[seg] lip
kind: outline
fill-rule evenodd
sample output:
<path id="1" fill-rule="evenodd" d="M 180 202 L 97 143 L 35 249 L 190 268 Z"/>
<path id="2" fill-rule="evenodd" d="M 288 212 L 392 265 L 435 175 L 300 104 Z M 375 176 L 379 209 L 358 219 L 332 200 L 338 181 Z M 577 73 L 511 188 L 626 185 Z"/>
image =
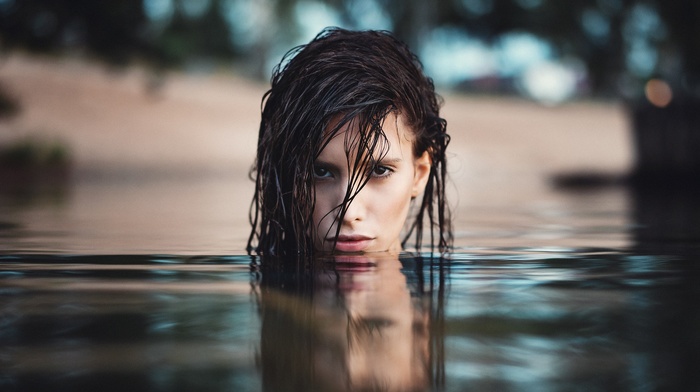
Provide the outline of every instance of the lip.
<path id="1" fill-rule="evenodd" d="M 335 251 L 348 253 L 361 252 L 367 248 L 370 244 L 373 239 L 374 238 L 362 235 L 340 235 L 336 238 L 334 237 L 327 240 L 332 243 L 335 242 Z"/>

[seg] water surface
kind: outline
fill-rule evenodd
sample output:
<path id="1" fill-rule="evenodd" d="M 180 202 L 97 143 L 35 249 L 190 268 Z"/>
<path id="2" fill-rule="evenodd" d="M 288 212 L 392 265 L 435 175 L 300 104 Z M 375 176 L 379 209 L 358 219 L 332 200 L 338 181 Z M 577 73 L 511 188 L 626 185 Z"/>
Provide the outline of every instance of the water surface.
<path id="1" fill-rule="evenodd" d="M 614 390 L 618 391 L 691 390 L 700 385 L 697 367 L 700 363 L 700 278 L 693 255 L 644 255 L 607 249 L 519 249 L 460 251 L 445 259 L 405 254 L 400 257 L 357 257 L 281 263 L 241 256 L 192 257 L 147 255 L 79 256 L 8 254 L 0 257 L 1 322 L 0 327 L 1 366 L 0 385 L 3 391 L 36 390 L 234 390 L 238 391 L 279 390 Z"/>
<path id="2" fill-rule="evenodd" d="M 617 186 L 572 191 L 555 189 L 527 179 L 513 178 L 509 188 L 465 186 L 455 209 L 456 249 L 444 257 L 406 253 L 398 257 L 356 257 L 310 260 L 263 260 L 243 255 L 250 182 L 235 182 L 220 174 L 182 178 L 80 177 L 60 188 L 0 191 L 0 391 L 52 390 L 206 391 L 413 390 L 426 391 L 539 390 L 687 391 L 700 389 L 700 270 L 700 212 L 697 191 L 673 189 L 642 190 Z"/>

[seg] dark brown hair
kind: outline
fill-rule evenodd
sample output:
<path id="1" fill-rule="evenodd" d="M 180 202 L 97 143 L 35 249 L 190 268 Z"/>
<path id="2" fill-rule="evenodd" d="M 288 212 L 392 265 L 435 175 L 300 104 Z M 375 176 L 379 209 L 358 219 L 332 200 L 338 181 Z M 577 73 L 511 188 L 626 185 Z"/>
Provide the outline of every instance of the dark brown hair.
<path id="1" fill-rule="evenodd" d="M 337 208 L 338 219 L 342 219 L 349 203 L 368 181 L 373 168 L 372 157 L 385 155 L 389 145 L 381 125 L 388 114 L 393 112 L 403 115 L 414 136 L 414 153 L 417 158 L 427 151 L 431 161 L 431 173 L 423 195 L 414 201 L 415 217 L 407 227 L 404 245 L 411 236 L 415 236 L 415 248 L 421 248 L 426 217 L 429 225 L 431 248 L 437 247 L 442 251 L 451 245 L 452 236 L 450 215 L 445 196 L 446 161 L 445 150 L 449 141 L 445 120 L 439 116 L 440 98 L 436 95 L 432 80 L 424 75 L 419 61 L 404 43 L 386 31 L 352 31 L 336 28 L 329 28 L 324 30 L 308 44 L 294 48 L 286 54 L 273 72 L 271 87 L 263 97 L 256 162 L 251 175 L 255 182 L 255 191 L 250 214 L 252 228 L 248 243 L 248 251 L 268 255 L 309 254 L 313 252 L 313 236 L 316 229 L 311 218 L 315 206 L 313 169 L 315 160 L 328 142 L 342 128 L 352 122 L 360 132 L 358 138 L 352 142 L 352 147 L 363 150 L 352 163 L 353 171 L 344 200 Z"/>

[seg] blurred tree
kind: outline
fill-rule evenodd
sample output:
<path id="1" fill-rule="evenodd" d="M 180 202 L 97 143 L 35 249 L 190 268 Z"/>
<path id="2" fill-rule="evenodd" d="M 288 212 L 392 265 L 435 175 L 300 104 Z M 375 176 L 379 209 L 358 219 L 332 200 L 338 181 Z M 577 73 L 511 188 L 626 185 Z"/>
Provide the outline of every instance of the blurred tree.
<path id="1" fill-rule="evenodd" d="M 88 0 L 5 0 L 0 3 L 0 32 L 3 46 L 8 49 L 19 47 L 48 52 L 71 48 L 84 48 L 93 53 L 114 63 L 122 64 L 135 55 L 149 55 L 155 49 L 146 38 L 147 21 L 143 13 L 141 0 L 98 1 Z"/>
<path id="2" fill-rule="evenodd" d="M 150 42 L 162 63 L 169 65 L 178 65 L 194 58 L 221 59 L 232 59 L 237 53 L 232 43 L 229 27 L 222 13 L 221 0 L 208 1 L 205 9 L 200 15 L 190 15 L 182 9 L 184 2 L 177 3 L 173 17 L 161 32 L 151 34 Z"/>
<path id="3" fill-rule="evenodd" d="M 575 56 L 586 64 L 593 94 L 609 96 L 620 94 L 625 77 L 635 77 L 644 81 L 652 75 L 674 77 L 684 76 L 677 83 L 687 89 L 697 89 L 700 82 L 700 29 L 700 3 L 693 0 L 581 0 L 574 2 L 546 0 L 436 0 L 432 2 L 413 0 L 373 0 L 390 17 L 393 32 L 414 47 L 418 47 L 422 37 L 438 25 L 458 27 L 474 37 L 491 42 L 508 33 L 529 32 L 553 44 L 561 57 Z M 242 0 L 172 0 L 159 3 L 169 4 L 174 9 L 166 20 L 154 20 L 145 14 L 143 6 L 151 0 L 0 0 L 0 35 L 3 48 L 22 47 L 42 51 L 82 48 L 100 57 L 116 63 L 123 63 L 134 57 L 160 61 L 168 65 L 177 65 L 193 57 L 230 58 L 255 54 L 262 49 L 269 49 L 269 44 L 238 47 L 233 43 L 232 24 L 244 24 L 248 15 L 224 15 L 231 10 L 224 5 L 247 3 Z M 259 29 L 278 30 L 278 37 L 299 35 L 291 19 L 305 17 L 294 12 L 301 0 L 271 0 L 265 3 L 271 8 L 273 26 L 258 26 Z M 647 74 L 637 75 L 630 71 L 629 61 L 630 51 L 641 44 L 661 58 L 647 65 Z M 322 2 L 341 12 L 359 0 L 326 0 Z M 184 12 L 194 3 L 200 4 L 198 13 Z M 660 18 L 661 23 L 653 24 L 653 17 Z"/>
<path id="4" fill-rule="evenodd" d="M 653 0 L 669 32 L 669 38 L 666 45 L 676 52 L 679 59 L 678 68 L 669 70 L 681 78 L 680 83 L 684 89 L 693 91 L 697 95 L 700 91 L 700 2 L 693 0 L 677 0 L 671 1 Z M 670 78 L 670 75 L 663 75 Z"/>
<path id="5" fill-rule="evenodd" d="M 678 189 L 695 192 L 700 189 L 700 140 L 700 38 L 700 3 L 695 0 L 654 0 L 653 3 L 664 23 L 665 39 L 658 44 L 659 60 L 654 76 L 657 80 L 646 81 L 644 88 L 644 97 L 636 100 L 631 106 L 634 139 L 637 158 L 634 176 L 643 187 L 663 185 L 667 187 L 671 185 Z M 668 99 L 659 100 L 658 94 L 668 94 Z"/>
<path id="6" fill-rule="evenodd" d="M 412 0 L 317 0 L 349 19 L 346 11 L 358 2 L 372 3 L 386 12 L 395 34 L 417 49 L 427 33 L 436 27 L 447 26 L 460 29 L 470 36 L 493 43 L 506 34 L 521 32 L 532 34 L 552 44 L 560 58 L 573 57 L 585 63 L 591 95 L 602 97 L 622 97 L 629 106 L 635 133 L 639 173 L 700 173 L 700 157 L 694 151 L 700 150 L 700 94 L 700 3 L 696 0 L 580 0 L 572 2 L 553 0 L 436 0 L 431 2 Z M 0 0 L 0 43 L 7 49 L 21 47 L 48 52 L 79 48 L 114 63 L 123 64 L 136 57 L 146 59 L 161 65 L 178 65 L 192 58 L 230 59 L 240 55 L 255 59 L 260 76 L 269 53 L 277 49 L 271 42 L 297 36 L 306 15 L 300 14 L 302 0 L 270 0 L 263 2 L 248 0 L 60 0 Z M 166 19 L 155 20 L 144 11 L 145 6 L 156 4 L 170 6 Z M 243 26 L 262 32 L 254 41 L 238 47 L 235 43 L 247 31 L 235 28 Z M 269 8 L 270 19 L 251 19 L 251 13 L 231 14 L 245 8 Z M 670 91 L 671 99 L 656 99 L 654 88 Z M 662 82 L 649 84 L 653 78 Z"/>
<path id="7" fill-rule="evenodd" d="M 206 8 L 200 15 L 189 16 L 183 11 L 186 0 L 173 3 L 174 10 L 173 17 L 163 26 L 147 17 L 144 12 L 144 0 L 0 0 L 0 35 L 4 49 L 23 48 L 44 52 L 57 52 L 63 50 L 82 50 L 114 64 L 123 65 L 134 59 L 143 59 L 159 66 L 177 66 L 189 59 L 198 57 L 221 58 L 230 58 L 236 54 L 230 43 L 230 30 L 220 11 L 219 0 L 206 2 Z"/>
<path id="8" fill-rule="evenodd" d="M 0 120 L 12 117 L 19 113 L 21 108 L 19 103 L 17 99 L 0 83 Z"/>
<path id="9" fill-rule="evenodd" d="M 585 63 L 591 92 L 594 96 L 622 98 L 631 114 L 636 155 L 635 179 L 653 186 L 672 183 L 685 187 L 700 187 L 700 156 L 696 153 L 700 148 L 700 29 L 700 3 L 695 0 L 582 0 L 574 2 L 547 0 L 442 0 L 436 2 L 431 24 L 435 26 L 446 25 L 459 27 L 469 35 L 491 43 L 505 34 L 515 32 L 529 32 L 553 44 L 559 57 L 575 57 Z M 408 35 L 422 32 L 420 28 L 412 30 L 413 19 L 394 15 L 397 32 Z M 402 1 L 389 0 L 391 6 L 401 10 Z M 667 98 L 659 99 L 658 94 L 667 94 Z M 416 40 L 414 36 L 405 40 L 412 42 Z"/>

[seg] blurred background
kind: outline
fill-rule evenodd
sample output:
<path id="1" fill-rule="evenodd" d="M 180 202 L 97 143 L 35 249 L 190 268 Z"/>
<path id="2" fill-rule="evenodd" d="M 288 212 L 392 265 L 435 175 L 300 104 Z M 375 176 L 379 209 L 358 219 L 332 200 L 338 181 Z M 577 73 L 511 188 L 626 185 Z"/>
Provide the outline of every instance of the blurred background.
<path id="1" fill-rule="evenodd" d="M 254 155 L 261 100 L 274 66 L 288 49 L 311 40 L 324 26 L 391 30 L 417 53 L 445 100 L 444 115 L 453 138 L 450 161 L 452 204 L 456 217 L 457 246 L 554 246 L 623 247 L 656 241 L 667 235 L 698 238 L 696 202 L 699 174 L 700 122 L 700 4 L 691 0 L 585 0 L 570 2 L 547 0 L 335 0 L 319 1 L 271 0 L 0 0 L 0 251 L 92 253 L 241 253 L 247 240 L 252 183 L 247 177 Z"/>

